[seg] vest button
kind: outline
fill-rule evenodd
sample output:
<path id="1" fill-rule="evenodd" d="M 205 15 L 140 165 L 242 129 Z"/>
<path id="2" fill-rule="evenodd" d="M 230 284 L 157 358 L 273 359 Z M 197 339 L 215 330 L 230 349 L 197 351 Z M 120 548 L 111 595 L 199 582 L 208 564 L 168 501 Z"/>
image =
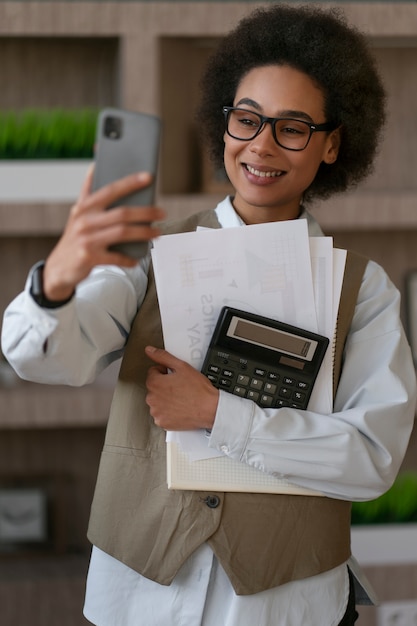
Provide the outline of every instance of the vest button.
<path id="1" fill-rule="evenodd" d="M 210 495 L 205 498 L 204 501 L 209 508 L 216 508 L 218 507 L 220 503 L 220 499 L 218 496 L 214 495 Z"/>

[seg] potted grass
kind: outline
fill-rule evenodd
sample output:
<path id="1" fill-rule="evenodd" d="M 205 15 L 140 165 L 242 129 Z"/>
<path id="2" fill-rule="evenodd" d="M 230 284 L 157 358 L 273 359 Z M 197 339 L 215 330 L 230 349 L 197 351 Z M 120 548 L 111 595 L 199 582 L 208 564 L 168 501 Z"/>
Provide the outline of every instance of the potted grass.
<path id="1" fill-rule="evenodd" d="M 0 202 L 14 203 L 31 202 L 71 202 L 76 198 L 89 163 L 92 159 L 93 153 L 97 111 L 93 109 L 57 109 L 47 110 L 31 109 L 19 112 L 11 111 L 0 111 Z"/>
<path id="2" fill-rule="evenodd" d="M 361 563 L 374 565 L 392 563 L 417 563 L 417 472 L 405 471 L 400 473 L 390 490 L 377 499 L 368 502 L 352 503 L 352 551 Z"/>

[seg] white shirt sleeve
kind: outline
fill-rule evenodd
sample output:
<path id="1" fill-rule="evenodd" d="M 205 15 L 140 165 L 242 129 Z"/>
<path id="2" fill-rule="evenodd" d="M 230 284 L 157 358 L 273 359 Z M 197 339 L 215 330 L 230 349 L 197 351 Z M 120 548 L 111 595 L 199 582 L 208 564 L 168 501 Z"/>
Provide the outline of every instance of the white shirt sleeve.
<path id="1" fill-rule="evenodd" d="M 150 259 L 145 259 L 133 269 L 123 270 L 114 266 L 101 266 L 94 269 L 86 280 L 78 285 L 76 295 L 68 304 L 53 310 L 38 306 L 30 294 L 31 272 L 28 278 L 25 289 L 5 310 L 2 330 L 2 348 L 5 356 L 21 378 L 41 383 L 74 385 L 78 386 L 91 382 L 108 365 L 120 356 L 129 333 L 132 321 L 143 300 L 147 285 L 147 272 Z"/>
<path id="2" fill-rule="evenodd" d="M 252 402 L 222 391 L 209 445 L 225 453 L 232 458 L 305 487 L 316 489 L 331 497 L 360 501 L 377 497 L 391 486 L 404 456 L 413 424 L 416 398 L 416 378 L 410 350 L 399 317 L 399 293 L 380 266 L 369 261 L 363 280 L 345 350 L 344 363 L 333 414 L 326 415 L 289 408 L 273 409 L 262 409 Z"/>

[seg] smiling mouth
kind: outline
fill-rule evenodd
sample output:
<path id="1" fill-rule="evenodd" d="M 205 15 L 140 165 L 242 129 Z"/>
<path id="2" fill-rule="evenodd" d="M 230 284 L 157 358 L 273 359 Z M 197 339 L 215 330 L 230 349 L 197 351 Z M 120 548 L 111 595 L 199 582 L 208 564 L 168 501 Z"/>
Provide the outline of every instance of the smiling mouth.
<path id="1" fill-rule="evenodd" d="M 284 172 L 282 171 L 262 171 L 252 167 L 250 165 L 246 164 L 245 163 L 245 167 L 250 174 L 263 178 L 272 178 L 282 176 Z"/>

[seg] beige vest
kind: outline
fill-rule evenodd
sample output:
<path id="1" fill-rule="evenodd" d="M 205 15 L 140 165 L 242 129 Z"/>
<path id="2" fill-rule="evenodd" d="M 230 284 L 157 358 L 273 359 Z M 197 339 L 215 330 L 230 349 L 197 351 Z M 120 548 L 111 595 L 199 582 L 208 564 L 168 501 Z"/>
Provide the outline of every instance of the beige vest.
<path id="1" fill-rule="evenodd" d="M 343 563 L 350 555 L 350 502 L 323 497 L 243 493 L 220 493 L 168 490 L 166 482 L 165 432 L 155 425 L 145 402 L 146 391 L 145 382 L 148 367 L 152 364 L 144 355 L 145 345 L 163 346 L 162 330 L 152 269 L 145 299 L 135 319 L 127 344 L 113 400 L 91 513 L 88 536 L 92 543 L 143 575 L 163 585 L 169 585 L 184 562 L 204 541 L 209 544 L 226 572 L 237 594 L 253 594 L 293 580 L 313 576 Z M 338 339 L 336 343 L 335 389 L 338 381 L 344 341 L 350 325 L 361 279 L 366 262 L 362 257 L 349 254 L 338 321 Z M 165 232 L 182 232 L 194 230 L 197 225 L 220 227 L 214 211 L 206 211 L 168 227 Z M 210 506 L 212 494 L 218 497 L 218 506 Z"/>

